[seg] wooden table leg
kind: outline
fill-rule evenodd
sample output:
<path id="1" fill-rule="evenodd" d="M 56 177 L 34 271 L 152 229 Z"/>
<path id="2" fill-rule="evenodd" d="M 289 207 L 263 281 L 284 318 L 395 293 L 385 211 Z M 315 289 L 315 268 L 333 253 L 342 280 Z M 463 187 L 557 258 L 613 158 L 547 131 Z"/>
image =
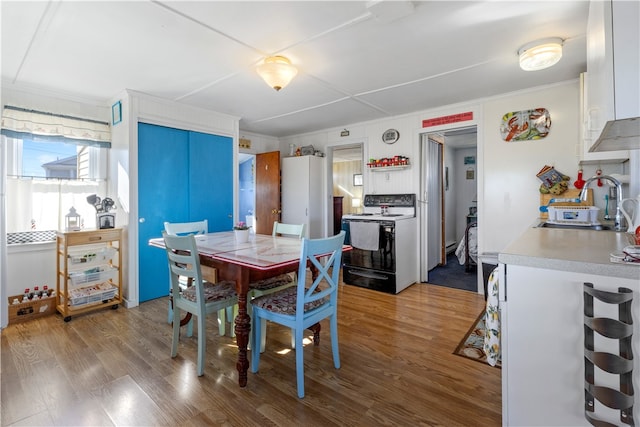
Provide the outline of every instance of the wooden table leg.
<path id="1" fill-rule="evenodd" d="M 249 363 L 247 357 L 247 351 L 249 335 L 251 327 L 251 323 L 247 311 L 247 296 L 249 284 L 249 276 L 247 270 L 241 269 L 239 276 L 236 281 L 236 290 L 238 297 L 238 314 L 235 320 L 235 329 L 238 352 L 237 368 L 239 376 L 239 387 L 245 387 L 247 383 L 247 374 Z"/>

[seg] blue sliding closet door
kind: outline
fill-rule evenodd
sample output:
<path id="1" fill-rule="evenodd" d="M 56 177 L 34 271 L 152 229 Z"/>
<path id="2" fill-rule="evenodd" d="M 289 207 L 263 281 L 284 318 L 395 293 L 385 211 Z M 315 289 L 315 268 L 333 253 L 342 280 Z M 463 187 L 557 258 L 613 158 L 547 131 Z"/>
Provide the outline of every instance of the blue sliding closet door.
<path id="1" fill-rule="evenodd" d="M 189 148 L 190 164 L 189 173 L 191 185 L 189 207 L 190 217 L 192 221 L 208 219 L 209 232 L 232 230 L 233 224 L 233 148 L 232 138 L 194 132 L 189 132 Z"/>
<path id="2" fill-rule="evenodd" d="M 168 295 L 169 291 L 169 279 L 166 255 L 162 250 L 148 246 L 149 239 L 161 236 L 164 221 L 175 222 L 185 222 L 205 219 L 209 220 L 209 231 L 231 230 L 232 226 L 233 202 L 233 181 L 232 138 L 181 130 L 148 124 L 138 123 L 138 148 L 139 258 L 139 303 Z"/>

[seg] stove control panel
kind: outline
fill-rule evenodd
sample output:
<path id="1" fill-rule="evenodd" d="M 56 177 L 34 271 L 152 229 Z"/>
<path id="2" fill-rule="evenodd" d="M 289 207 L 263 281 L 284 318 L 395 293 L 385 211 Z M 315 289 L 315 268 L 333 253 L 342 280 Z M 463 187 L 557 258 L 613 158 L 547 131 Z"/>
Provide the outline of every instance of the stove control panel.
<path id="1" fill-rule="evenodd" d="M 415 207 L 416 201 L 416 194 L 397 194 L 387 195 L 369 194 L 364 196 L 364 207 L 377 207 L 381 206 L 396 207 Z"/>

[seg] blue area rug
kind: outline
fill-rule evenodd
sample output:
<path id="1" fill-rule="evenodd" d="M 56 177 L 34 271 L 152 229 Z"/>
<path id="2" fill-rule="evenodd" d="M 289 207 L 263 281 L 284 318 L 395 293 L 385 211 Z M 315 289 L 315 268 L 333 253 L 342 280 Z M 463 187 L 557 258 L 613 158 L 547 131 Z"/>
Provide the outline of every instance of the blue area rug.
<path id="1" fill-rule="evenodd" d="M 477 292 L 477 267 L 475 266 L 471 267 L 471 271 L 465 271 L 465 266 L 459 264 L 459 260 L 455 255 L 455 253 L 450 253 L 447 257 L 447 262 L 445 266 L 439 266 L 429 271 L 428 283 L 431 284 L 470 291 Z"/>

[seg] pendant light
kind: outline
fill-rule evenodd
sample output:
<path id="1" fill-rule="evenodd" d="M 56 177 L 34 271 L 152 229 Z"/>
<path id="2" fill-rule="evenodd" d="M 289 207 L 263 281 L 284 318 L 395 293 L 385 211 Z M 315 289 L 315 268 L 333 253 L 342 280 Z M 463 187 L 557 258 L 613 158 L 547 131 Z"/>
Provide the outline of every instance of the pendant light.
<path id="1" fill-rule="evenodd" d="M 519 63 L 521 68 L 526 71 L 535 71 L 544 69 L 554 65 L 562 58 L 562 48 L 563 40 L 560 38 L 546 38 L 529 43 L 520 48 L 518 52 L 519 58 Z"/>
<path id="2" fill-rule="evenodd" d="M 278 91 L 288 85 L 292 79 L 296 76 L 298 72 L 297 70 L 286 57 L 280 56 L 266 57 L 263 64 L 257 66 L 257 72 L 264 80 L 268 85 Z"/>

